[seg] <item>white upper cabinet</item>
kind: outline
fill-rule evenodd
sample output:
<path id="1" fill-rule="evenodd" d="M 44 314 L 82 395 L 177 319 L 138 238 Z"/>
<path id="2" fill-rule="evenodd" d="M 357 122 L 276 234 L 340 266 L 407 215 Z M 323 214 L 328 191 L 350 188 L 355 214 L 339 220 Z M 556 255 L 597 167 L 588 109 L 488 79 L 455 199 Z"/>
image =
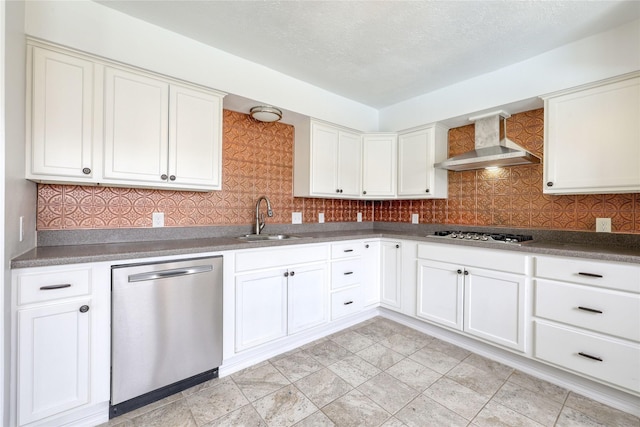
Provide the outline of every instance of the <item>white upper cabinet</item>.
<path id="1" fill-rule="evenodd" d="M 168 153 L 168 125 L 169 85 L 165 82 L 132 72 L 107 67 L 105 71 L 105 124 L 104 175 L 106 179 L 117 179 L 121 180 L 162 183 L 167 181 Z"/>
<path id="2" fill-rule="evenodd" d="M 447 158 L 447 128 L 439 125 L 435 125 L 430 127 L 398 135 L 398 175 L 397 194 L 399 198 L 447 198 L 448 180 L 446 169 L 434 169 L 434 164 Z"/>
<path id="3" fill-rule="evenodd" d="M 173 84 L 170 88 L 169 121 L 169 165 L 168 172 L 170 181 L 174 181 L 178 185 L 190 185 L 206 187 L 210 189 L 221 190 L 222 152 L 222 100 L 220 95 Z"/>
<path id="4" fill-rule="evenodd" d="M 552 94 L 545 96 L 544 192 L 552 194 L 622 193 L 640 192 L 640 73 L 634 73 L 616 79 Z"/>
<path id="5" fill-rule="evenodd" d="M 361 170 L 361 138 L 359 134 L 331 125 L 312 121 L 308 138 L 296 138 L 296 171 L 294 187 L 294 195 L 342 198 L 354 198 L 360 195 Z"/>
<path id="6" fill-rule="evenodd" d="M 366 134 L 363 139 L 363 172 L 362 197 L 369 199 L 394 198 L 396 194 L 397 156 L 397 134 Z"/>
<path id="7" fill-rule="evenodd" d="M 222 93 L 177 81 L 163 76 L 30 40 L 29 115 L 26 177 L 38 182 L 75 183 L 182 190 L 208 191 L 221 189 L 222 149 Z"/>
<path id="8" fill-rule="evenodd" d="M 30 46 L 28 52 L 31 74 L 27 80 L 27 113 L 30 123 L 27 129 L 26 178 L 40 181 L 62 180 L 68 182 L 90 182 L 95 176 L 93 160 L 94 108 L 93 102 L 94 64 L 90 61 L 71 55 Z"/>

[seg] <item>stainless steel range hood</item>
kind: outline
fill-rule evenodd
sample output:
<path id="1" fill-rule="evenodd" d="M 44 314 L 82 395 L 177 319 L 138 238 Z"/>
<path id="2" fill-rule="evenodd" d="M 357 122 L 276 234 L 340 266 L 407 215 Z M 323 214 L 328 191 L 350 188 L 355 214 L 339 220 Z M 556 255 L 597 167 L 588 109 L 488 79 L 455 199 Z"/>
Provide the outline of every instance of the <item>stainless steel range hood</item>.
<path id="1" fill-rule="evenodd" d="M 459 171 L 470 170 L 492 167 L 499 167 L 540 163 L 540 159 L 514 142 L 506 138 L 506 119 L 511 116 L 504 111 L 497 111 L 469 118 L 475 123 L 475 149 L 460 155 L 452 157 L 434 165 L 437 168 Z M 500 130 L 503 130 L 502 136 Z"/>

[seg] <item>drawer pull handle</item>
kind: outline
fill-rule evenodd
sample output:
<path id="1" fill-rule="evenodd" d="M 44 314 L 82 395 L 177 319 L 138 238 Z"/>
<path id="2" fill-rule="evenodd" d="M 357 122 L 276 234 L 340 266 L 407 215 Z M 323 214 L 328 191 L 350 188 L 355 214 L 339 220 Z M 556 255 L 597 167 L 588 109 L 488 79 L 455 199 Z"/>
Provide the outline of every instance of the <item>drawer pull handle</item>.
<path id="1" fill-rule="evenodd" d="M 603 311 L 586 307 L 578 306 L 577 308 L 584 311 L 590 312 L 592 313 L 603 314 Z"/>
<path id="2" fill-rule="evenodd" d="M 349 305 L 353 303 L 353 301 L 346 301 L 348 302 L 344 302 L 343 305 Z"/>
<path id="3" fill-rule="evenodd" d="M 602 362 L 603 360 L 602 358 L 595 356 L 590 355 L 586 353 L 580 352 L 578 354 L 583 357 L 593 360 Z"/>
<path id="4" fill-rule="evenodd" d="M 579 272 L 578 275 L 589 277 L 598 278 L 603 278 L 603 276 L 599 274 L 589 273 L 583 272 Z"/>
<path id="5" fill-rule="evenodd" d="M 45 286 L 40 287 L 40 290 L 54 290 L 58 289 L 67 288 L 71 287 L 71 284 L 59 284 L 55 285 L 51 285 Z"/>
<path id="6" fill-rule="evenodd" d="M 349 252 L 353 252 L 353 249 L 346 249 L 342 252 L 348 253 Z"/>

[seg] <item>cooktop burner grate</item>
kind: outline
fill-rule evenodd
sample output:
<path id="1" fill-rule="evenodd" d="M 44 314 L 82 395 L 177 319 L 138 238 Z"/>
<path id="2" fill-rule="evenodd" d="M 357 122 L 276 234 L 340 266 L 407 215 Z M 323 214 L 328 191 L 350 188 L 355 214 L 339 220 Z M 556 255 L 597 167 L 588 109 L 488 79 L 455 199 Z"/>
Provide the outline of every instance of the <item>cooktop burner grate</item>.
<path id="1" fill-rule="evenodd" d="M 495 233 L 479 231 L 466 231 L 444 230 L 442 231 L 436 231 L 433 235 L 429 235 L 426 237 L 430 237 L 446 239 L 452 239 L 481 242 L 513 244 L 518 245 L 524 242 L 532 241 L 534 236 L 528 235 L 501 233 Z"/>

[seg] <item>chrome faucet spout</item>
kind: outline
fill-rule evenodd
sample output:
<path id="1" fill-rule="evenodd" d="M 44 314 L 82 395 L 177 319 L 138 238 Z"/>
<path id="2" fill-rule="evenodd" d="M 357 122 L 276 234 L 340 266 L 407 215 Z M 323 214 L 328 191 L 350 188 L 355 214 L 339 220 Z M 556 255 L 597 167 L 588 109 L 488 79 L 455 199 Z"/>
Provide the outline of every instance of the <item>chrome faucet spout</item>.
<path id="1" fill-rule="evenodd" d="M 266 201 L 267 209 L 267 217 L 273 217 L 273 213 L 269 199 L 265 196 L 260 196 L 256 203 L 256 211 L 255 218 L 256 220 L 254 234 L 258 235 L 265 225 L 264 218 L 264 214 L 260 214 L 260 205 L 262 200 Z"/>

